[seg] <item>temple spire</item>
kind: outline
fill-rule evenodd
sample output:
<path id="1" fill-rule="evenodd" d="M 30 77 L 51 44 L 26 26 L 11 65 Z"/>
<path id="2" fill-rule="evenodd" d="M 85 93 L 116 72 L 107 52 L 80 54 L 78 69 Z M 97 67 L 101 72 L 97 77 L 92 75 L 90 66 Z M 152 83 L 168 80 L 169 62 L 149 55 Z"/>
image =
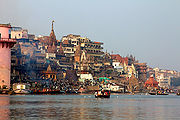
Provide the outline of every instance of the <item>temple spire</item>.
<path id="1" fill-rule="evenodd" d="M 52 32 L 53 30 L 53 24 L 55 21 L 53 19 L 52 24 Z"/>
<path id="2" fill-rule="evenodd" d="M 51 40 L 52 41 L 56 41 L 56 37 L 54 31 L 54 19 L 52 22 L 52 29 L 50 34 Z"/>
<path id="3" fill-rule="evenodd" d="M 56 53 L 57 51 L 57 42 L 56 38 L 53 27 L 54 19 L 52 22 L 52 29 L 50 35 L 50 37 L 48 41 L 48 53 Z"/>

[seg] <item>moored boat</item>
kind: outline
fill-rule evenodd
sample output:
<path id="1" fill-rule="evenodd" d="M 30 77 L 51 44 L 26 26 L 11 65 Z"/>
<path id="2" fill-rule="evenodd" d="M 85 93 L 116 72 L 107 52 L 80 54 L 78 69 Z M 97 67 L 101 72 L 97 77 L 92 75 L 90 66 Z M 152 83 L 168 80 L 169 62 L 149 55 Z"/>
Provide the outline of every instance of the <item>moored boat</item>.
<path id="1" fill-rule="evenodd" d="M 30 90 L 22 89 L 21 89 L 14 90 L 14 93 L 17 94 L 30 94 L 32 92 Z"/>
<path id="2" fill-rule="evenodd" d="M 158 93 L 154 92 L 149 92 L 150 95 L 156 95 Z"/>
<path id="3" fill-rule="evenodd" d="M 170 94 L 164 91 L 159 91 L 158 90 L 157 95 L 168 95 Z"/>
<path id="4" fill-rule="evenodd" d="M 56 90 L 47 89 L 43 89 L 41 90 L 34 90 L 33 89 L 32 94 L 64 94 L 65 92 L 66 91 Z"/>
<path id="5" fill-rule="evenodd" d="M 148 93 L 151 95 L 169 95 L 169 93 L 161 91 L 152 91 Z"/>
<path id="6" fill-rule="evenodd" d="M 157 93 L 157 95 L 169 95 L 169 93 Z"/>
<path id="7" fill-rule="evenodd" d="M 31 92 L 31 90 L 29 90 L 30 86 L 29 84 L 25 83 L 14 83 L 13 86 L 13 90 L 15 94 L 30 94 Z"/>

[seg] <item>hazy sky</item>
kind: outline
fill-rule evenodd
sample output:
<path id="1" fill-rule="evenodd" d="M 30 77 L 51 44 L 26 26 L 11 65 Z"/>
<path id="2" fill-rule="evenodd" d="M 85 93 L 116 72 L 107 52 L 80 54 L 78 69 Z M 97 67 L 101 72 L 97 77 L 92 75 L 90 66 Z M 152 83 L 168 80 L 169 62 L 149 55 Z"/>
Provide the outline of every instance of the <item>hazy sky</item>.
<path id="1" fill-rule="evenodd" d="M 1 7 L 0 8 L 0 23 L 11 23 L 12 26 L 19 26 L 29 30 L 29 34 L 30 33 L 37 35 L 49 35 L 51 28 L 51 21 L 55 20 L 54 28 L 56 33 L 57 39 L 61 39 L 65 35 L 72 33 L 73 34 L 78 34 L 90 38 L 91 40 L 104 42 L 104 50 L 108 50 L 108 52 L 118 53 L 123 56 L 125 56 L 129 54 L 133 54 L 140 62 L 146 62 L 149 66 L 154 67 L 159 67 L 163 69 L 169 69 L 176 70 L 180 71 L 180 0 L 0 0 Z"/>

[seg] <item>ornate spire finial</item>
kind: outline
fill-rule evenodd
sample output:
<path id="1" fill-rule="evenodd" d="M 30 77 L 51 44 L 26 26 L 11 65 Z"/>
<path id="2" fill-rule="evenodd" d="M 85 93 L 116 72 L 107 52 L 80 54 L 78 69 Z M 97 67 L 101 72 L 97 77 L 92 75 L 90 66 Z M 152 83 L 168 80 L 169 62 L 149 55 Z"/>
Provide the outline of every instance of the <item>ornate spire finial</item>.
<path id="1" fill-rule="evenodd" d="M 52 32 L 53 30 L 53 24 L 55 21 L 53 19 L 52 24 Z"/>

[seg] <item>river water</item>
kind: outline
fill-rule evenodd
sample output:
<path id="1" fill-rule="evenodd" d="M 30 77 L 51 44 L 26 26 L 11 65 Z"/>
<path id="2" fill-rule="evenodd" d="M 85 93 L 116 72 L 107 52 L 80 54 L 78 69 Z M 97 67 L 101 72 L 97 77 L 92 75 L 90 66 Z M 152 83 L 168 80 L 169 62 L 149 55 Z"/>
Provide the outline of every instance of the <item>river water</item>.
<path id="1" fill-rule="evenodd" d="M 151 120 L 172 120 L 172 119 L 176 120 L 180 119 L 180 96 L 173 95 L 163 96 L 138 95 L 111 95 L 111 98 L 102 99 L 96 98 L 92 95 L 14 95 L 12 96 L 0 95 L 0 120 L 16 119 L 17 120 L 26 119 L 31 119 L 38 120 L 36 119 L 59 120 L 68 120 L 93 119 L 99 120 L 103 119 L 108 120 L 112 119 L 115 120 L 121 119 L 128 120 L 142 120 L 146 119 Z"/>

